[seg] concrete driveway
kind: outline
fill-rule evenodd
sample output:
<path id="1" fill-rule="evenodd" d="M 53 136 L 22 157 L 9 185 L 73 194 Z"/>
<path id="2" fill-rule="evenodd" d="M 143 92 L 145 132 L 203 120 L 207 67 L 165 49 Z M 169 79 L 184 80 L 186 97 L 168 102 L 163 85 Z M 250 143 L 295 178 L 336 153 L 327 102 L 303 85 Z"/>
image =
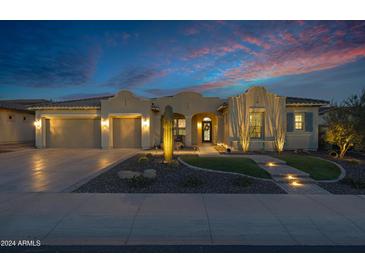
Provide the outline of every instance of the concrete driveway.
<path id="1" fill-rule="evenodd" d="M 110 150 L 92 149 L 27 149 L 25 150 L 0 154 L 0 192 L 60 192 L 72 188 L 73 185 L 86 181 L 110 166 L 136 154 L 140 150 L 132 149 L 114 149 Z"/>

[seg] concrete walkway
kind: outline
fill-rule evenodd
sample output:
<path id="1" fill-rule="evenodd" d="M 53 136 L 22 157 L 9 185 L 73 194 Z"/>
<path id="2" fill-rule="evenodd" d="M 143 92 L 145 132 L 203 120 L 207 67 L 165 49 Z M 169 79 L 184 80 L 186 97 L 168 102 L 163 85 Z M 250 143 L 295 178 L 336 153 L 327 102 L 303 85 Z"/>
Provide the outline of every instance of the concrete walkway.
<path id="1" fill-rule="evenodd" d="M 260 167 L 268 172 L 274 180 L 278 186 L 285 190 L 287 193 L 296 194 L 330 194 L 328 191 L 313 183 L 315 182 L 308 173 L 302 171 L 290 166 L 286 164 L 286 162 L 276 158 L 270 156 L 264 155 L 245 155 L 244 157 L 250 158 L 256 162 Z"/>
<path id="2" fill-rule="evenodd" d="M 18 240 L 41 240 L 42 245 L 110 245 L 165 244 L 219 244 L 252 245 L 365 245 L 365 196 L 345 195 L 286 195 L 212 194 L 89 194 L 67 193 L 0 193 L 0 239 Z"/>
<path id="3" fill-rule="evenodd" d="M 115 149 L 111 150 L 93 149 L 28 149 L 24 150 L 0 154 L 0 192 L 60 192 L 68 189 L 76 184 L 84 183 L 105 169 L 116 163 L 133 155 L 139 151 L 135 149 Z"/>

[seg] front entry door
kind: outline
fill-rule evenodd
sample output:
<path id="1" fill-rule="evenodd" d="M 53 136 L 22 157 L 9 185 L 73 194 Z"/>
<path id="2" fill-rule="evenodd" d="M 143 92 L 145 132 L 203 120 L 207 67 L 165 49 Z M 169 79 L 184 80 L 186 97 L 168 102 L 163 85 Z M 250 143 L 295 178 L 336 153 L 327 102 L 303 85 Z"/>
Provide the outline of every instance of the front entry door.
<path id="1" fill-rule="evenodd" d="M 212 122 L 210 121 L 203 121 L 202 124 L 202 142 L 211 142 L 212 140 Z"/>

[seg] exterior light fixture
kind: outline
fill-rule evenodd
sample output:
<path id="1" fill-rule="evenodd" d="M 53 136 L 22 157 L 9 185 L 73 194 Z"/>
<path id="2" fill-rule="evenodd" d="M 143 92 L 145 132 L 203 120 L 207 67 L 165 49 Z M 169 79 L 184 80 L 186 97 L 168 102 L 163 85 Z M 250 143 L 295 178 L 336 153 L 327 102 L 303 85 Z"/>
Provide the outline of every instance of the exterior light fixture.
<path id="1" fill-rule="evenodd" d="M 143 120 L 142 118 L 142 125 L 144 128 L 148 128 L 150 124 L 149 119 L 148 118 L 144 118 Z"/>
<path id="2" fill-rule="evenodd" d="M 293 186 L 302 186 L 302 184 L 297 181 L 294 181 L 290 184 Z"/>
<path id="3" fill-rule="evenodd" d="M 272 167 L 276 166 L 277 165 L 273 162 L 269 162 L 268 161 L 267 166 Z"/>
<path id="4" fill-rule="evenodd" d="M 296 179 L 295 178 L 295 177 L 291 175 L 289 175 L 286 177 L 290 180 Z"/>
<path id="5" fill-rule="evenodd" d="M 34 123 L 33 123 L 36 128 L 36 129 L 40 129 L 42 125 L 41 120 L 37 119 L 39 120 L 35 120 Z"/>
<path id="6" fill-rule="evenodd" d="M 107 119 L 102 119 L 101 121 L 101 125 L 103 129 L 107 129 L 109 126 L 109 120 Z"/>
<path id="7" fill-rule="evenodd" d="M 202 128 L 202 123 L 201 122 L 197 122 L 197 128 L 200 129 Z"/>

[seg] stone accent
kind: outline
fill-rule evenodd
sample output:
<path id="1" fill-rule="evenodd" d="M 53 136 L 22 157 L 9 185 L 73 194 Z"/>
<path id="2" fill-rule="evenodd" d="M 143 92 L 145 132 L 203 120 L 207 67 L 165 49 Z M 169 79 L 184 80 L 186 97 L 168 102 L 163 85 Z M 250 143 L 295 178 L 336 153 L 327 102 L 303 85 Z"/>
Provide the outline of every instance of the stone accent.
<path id="1" fill-rule="evenodd" d="M 119 178 L 124 179 L 132 179 L 132 178 L 141 176 L 141 172 L 134 171 L 128 170 L 122 170 L 118 172 L 118 174 Z"/>

